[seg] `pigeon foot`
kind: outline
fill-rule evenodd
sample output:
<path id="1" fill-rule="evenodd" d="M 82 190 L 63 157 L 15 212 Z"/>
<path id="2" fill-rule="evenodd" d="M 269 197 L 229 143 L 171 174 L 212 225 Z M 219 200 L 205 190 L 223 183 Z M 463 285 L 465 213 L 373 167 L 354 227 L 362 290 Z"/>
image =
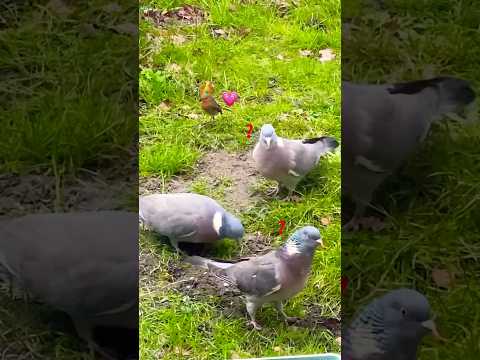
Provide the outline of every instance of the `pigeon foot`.
<path id="1" fill-rule="evenodd" d="M 252 326 L 254 330 L 262 330 L 262 328 L 256 321 L 252 320 L 248 322 L 248 326 Z"/>

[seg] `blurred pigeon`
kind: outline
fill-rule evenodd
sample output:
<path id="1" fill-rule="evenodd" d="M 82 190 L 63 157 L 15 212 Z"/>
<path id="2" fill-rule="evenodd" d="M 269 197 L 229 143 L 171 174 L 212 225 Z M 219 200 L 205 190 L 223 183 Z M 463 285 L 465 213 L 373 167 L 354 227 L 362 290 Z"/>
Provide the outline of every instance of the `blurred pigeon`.
<path id="1" fill-rule="evenodd" d="M 396 84 L 376 85 L 360 85 L 344 82 L 342 86 L 342 130 L 343 134 L 342 159 L 342 192 L 353 199 L 356 206 L 354 216 L 345 226 L 345 230 L 357 230 L 364 221 L 362 217 L 367 206 L 369 206 L 375 189 L 411 155 L 427 135 L 432 122 L 441 118 L 444 114 L 461 110 L 468 104 L 474 104 L 475 93 L 466 81 L 449 77 L 439 77 L 431 79 Z"/>
<path id="2" fill-rule="evenodd" d="M 349 360 L 417 360 L 417 349 L 423 337 L 432 332 L 434 336 L 439 337 L 434 321 L 430 317 L 430 307 L 427 299 L 417 291 L 409 289 L 397 289 L 390 292 L 370 303 L 351 324 L 345 332 L 342 338 L 342 359 Z"/>
<path id="3" fill-rule="evenodd" d="M 299 181 L 316 166 L 321 156 L 332 151 L 338 146 L 338 142 L 334 138 L 325 136 L 316 138 L 301 140 L 294 140 L 284 139 L 276 135 L 274 128 L 271 124 L 264 124 L 261 129 L 260 138 L 253 151 L 253 159 L 255 160 L 258 171 L 264 176 L 270 179 L 278 181 L 280 185 L 287 188 L 291 194 Z"/>
<path id="4" fill-rule="evenodd" d="M 29 215 L 22 217 L 0 221 L 0 268 L 9 273 L 12 283 L 22 288 L 31 298 L 49 305 L 68 314 L 72 319 L 79 336 L 86 340 L 91 350 L 99 352 L 109 359 L 113 357 L 95 341 L 94 332 L 100 328 L 120 328 L 138 331 L 138 215 L 134 213 L 109 211 L 97 212 Z"/>
<path id="5" fill-rule="evenodd" d="M 307 226 L 295 231 L 283 246 L 264 255 L 250 258 L 247 260 L 234 263 L 219 262 L 195 256 L 185 259 L 191 264 L 207 268 L 224 282 L 226 286 L 234 286 L 246 296 L 246 308 L 251 320 L 250 324 L 256 329 L 262 329 L 255 320 L 256 311 L 268 302 L 274 302 L 279 313 L 288 321 L 292 319 L 285 314 L 282 301 L 291 298 L 303 289 L 310 271 L 314 252 L 318 245 L 323 245 L 319 230 L 311 226 Z"/>
<path id="6" fill-rule="evenodd" d="M 172 193 L 170 194 L 156 194 L 141 196 L 139 202 L 139 208 L 140 220 L 146 228 L 150 229 L 164 236 L 168 237 L 171 243 L 177 251 L 179 251 L 178 242 L 198 243 L 211 243 L 224 238 L 230 238 L 239 240 L 243 237 L 244 229 L 239 219 L 228 212 L 214 200 L 206 196 L 192 193 Z"/>

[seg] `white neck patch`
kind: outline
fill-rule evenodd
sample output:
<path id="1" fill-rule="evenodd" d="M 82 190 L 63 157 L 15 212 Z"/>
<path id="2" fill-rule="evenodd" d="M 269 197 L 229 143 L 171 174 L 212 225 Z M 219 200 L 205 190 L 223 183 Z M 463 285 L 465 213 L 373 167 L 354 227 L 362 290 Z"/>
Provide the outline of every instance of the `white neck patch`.
<path id="1" fill-rule="evenodd" d="M 219 236 L 220 234 L 220 230 L 222 226 L 223 223 L 222 218 L 222 213 L 217 211 L 214 215 L 213 218 L 212 224 L 214 229 Z"/>
<path id="2" fill-rule="evenodd" d="M 295 243 L 288 241 L 285 246 L 286 254 L 290 256 L 292 256 L 300 253 L 300 252 L 297 245 Z"/>
<path id="3" fill-rule="evenodd" d="M 278 147 L 284 147 L 284 143 L 282 138 L 278 137 L 277 136 L 276 143 Z"/>
<path id="4" fill-rule="evenodd" d="M 356 156 L 355 161 L 355 165 L 360 165 L 364 167 L 373 172 L 380 173 L 384 173 L 389 171 L 385 170 L 378 165 L 374 163 L 374 162 L 368 159 L 363 156 Z"/>

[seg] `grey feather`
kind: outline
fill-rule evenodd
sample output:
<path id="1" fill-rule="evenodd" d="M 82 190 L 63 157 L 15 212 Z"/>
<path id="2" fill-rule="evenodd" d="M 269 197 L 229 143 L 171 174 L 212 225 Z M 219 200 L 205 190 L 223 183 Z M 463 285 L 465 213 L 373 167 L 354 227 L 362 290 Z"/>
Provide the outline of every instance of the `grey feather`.
<path id="1" fill-rule="evenodd" d="M 102 212 L 30 215 L 18 218 L 5 220 L 0 223 L 0 263 L 9 273 L 15 283 L 36 299 L 64 312 L 71 316 L 79 335 L 93 345 L 93 329 L 98 326 L 107 327 L 138 328 L 138 246 L 137 213 L 105 211 Z"/>
<path id="2" fill-rule="evenodd" d="M 141 222 L 148 228 L 160 234 L 169 238 L 173 246 L 178 248 L 178 242 L 199 243 L 212 243 L 216 241 L 227 237 L 235 239 L 240 239 L 243 235 L 244 230 L 240 220 L 228 212 L 214 200 L 206 196 L 189 193 L 175 193 L 173 194 L 156 194 L 141 196 L 139 202 L 139 214 Z"/>
<path id="3" fill-rule="evenodd" d="M 381 297 L 376 299 L 365 307 L 345 331 L 342 340 L 342 355 L 348 360 L 416 360 L 418 347 L 422 338 L 431 331 L 430 327 L 433 322 L 429 317 L 430 307 L 426 298 L 416 291 L 409 289 L 396 289 Z"/>
<path id="4" fill-rule="evenodd" d="M 253 154 L 253 158 L 260 173 L 267 178 L 278 181 L 283 186 L 291 190 L 294 190 L 299 181 L 313 169 L 323 155 L 334 150 L 338 146 L 338 142 L 334 138 L 328 137 L 321 137 L 312 139 L 300 140 L 291 140 L 282 138 L 276 135 L 274 128 L 269 124 L 264 124 L 262 128 L 259 140 L 254 149 Z"/>
<path id="5" fill-rule="evenodd" d="M 230 285 L 236 286 L 246 297 L 247 310 L 255 327 L 259 327 L 255 320 L 256 310 L 266 303 L 272 302 L 276 303 L 283 316 L 287 316 L 283 313 L 281 305 L 282 301 L 289 299 L 302 290 L 309 274 L 315 248 L 321 243 L 321 237 L 318 229 L 308 226 L 296 231 L 287 241 L 284 246 L 261 256 L 255 257 L 236 263 L 224 263 L 198 257 L 187 258 L 188 262 L 207 269 Z"/>
<path id="6" fill-rule="evenodd" d="M 458 111 L 474 100 L 475 94 L 467 82 L 459 79 L 451 78 L 436 78 L 427 80 L 398 84 L 370 85 L 361 85 L 344 82 L 342 88 L 342 192 L 352 198 L 356 204 L 355 217 L 363 215 L 365 207 L 370 205 L 374 192 L 380 184 L 412 155 L 427 135 L 433 122 L 449 112 Z"/>

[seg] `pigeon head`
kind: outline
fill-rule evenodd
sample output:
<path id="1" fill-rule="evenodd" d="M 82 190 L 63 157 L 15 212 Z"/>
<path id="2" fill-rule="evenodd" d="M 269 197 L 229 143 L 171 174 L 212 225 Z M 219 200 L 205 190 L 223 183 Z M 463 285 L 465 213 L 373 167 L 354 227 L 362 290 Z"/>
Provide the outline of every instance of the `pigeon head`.
<path id="1" fill-rule="evenodd" d="M 457 113 L 464 110 L 467 114 L 467 118 L 476 118 L 476 95 L 470 84 L 465 80 L 453 77 L 436 77 L 429 79 L 395 84 L 387 90 L 392 94 L 405 94 L 410 95 L 420 93 L 427 89 L 433 89 L 436 93 L 438 97 L 436 107 L 436 120 L 440 119 L 442 115 L 449 113 Z"/>
<path id="2" fill-rule="evenodd" d="M 220 212 L 216 212 L 213 218 L 213 226 L 215 230 L 221 238 L 229 238 L 239 240 L 243 237 L 244 231 L 243 225 L 240 220 L 233 215 L 227 212 L 222 213 Z"/>
<path id="3" fill-rule="evenodd" d="M 427 299 L 423 295 L 416 291 L 411 289 L 398 289 L 388 293 L 379 299 L 379 305 L 383 307 L 384 315 L 384 326 L 391 330 L 392 339 L 394 338 L 403 343 L 407 343 L 418 344 L 423 336 L 431 332 L 436 336 L 438 336 L 434 321 L 430 317 L 430 306 Z"/>
<path id="4" fill-rule="evenodd" d="M 323 243 L 321 235 L 318 229 L 312 226 L 305 226 L 295 231 L 289 238 L 285 244 L 283 248 L 284 252 L 288 255 L 303 254 L 313 255 L 315 249 L 319 246 L 323 247 Z"/>
<path id="5" fill-rule="evenodd" d="M 270 148 L 272 144 L 275 144 L 277 140 L 277 136 L 276 135 L 275 130 L 271 124 L 264 124 L 261 129 L 260 138 L 261 143 L 265 146 L 266 150 Z"/>
<path id="6" fill-rule="evenodd" d="M 437 86 L 438 90 L 440 107 L 439 112 L 443 114 L 450 112 L 457 112 L 474 103 L 476 96 L 474 91 L 468 82 L 462 79 L 451 77 L 440 77 Z"/>

